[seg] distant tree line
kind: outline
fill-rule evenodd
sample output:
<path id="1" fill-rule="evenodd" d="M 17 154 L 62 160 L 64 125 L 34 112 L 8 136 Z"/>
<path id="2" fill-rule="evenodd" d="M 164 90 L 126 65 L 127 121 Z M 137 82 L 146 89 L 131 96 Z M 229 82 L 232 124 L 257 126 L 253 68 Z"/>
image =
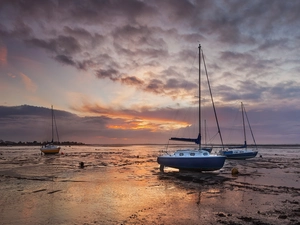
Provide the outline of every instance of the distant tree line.
<path id="1" fill-rule="evenodd" d="M 48 143 L 49 142 L 40 142 L 36 141 L 30 142 L 23 142 L 21 141 L 17 142 L 9 141 L 5 141 L 0 139 L 0 146 L 35 146 L 44 145 Z M 85 143 L 70 141 L 65 141 L 63 142 L 54 142 L 54 144 L 59 145 L 85 145 Z"/>

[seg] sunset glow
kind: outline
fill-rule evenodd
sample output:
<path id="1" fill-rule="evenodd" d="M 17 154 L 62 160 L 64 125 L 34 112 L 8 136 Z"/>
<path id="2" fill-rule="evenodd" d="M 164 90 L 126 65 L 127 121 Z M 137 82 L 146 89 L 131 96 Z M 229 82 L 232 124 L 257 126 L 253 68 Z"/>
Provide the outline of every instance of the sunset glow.
<path id="1" fill-rule="evenodd" d="M 258 143 L 299 143 L 300 123 L 299 112 L 300 108 L 299 47 L 299 11 L 300 3 L 296 1 L 192 1 L 188 0 L 176 1 L 143 1 L 138 0 L 114 1 L 84 1 L 78 4 L 73 1 L 36 1 L 32 3 L 17 0 L 0 2 L 0 140 L 23 141 L 46 140 L 48 136 L 44 130 L 49 118 L 45 110 L 53 105 L 57 113 L 58 126 L 63 140 L 81 141 L 87 143 L 134 143 L 167 143 L 169 132 L 184 131 L 192 127 L 193 137 L 197 135 L 198 97 L 198 45 L 201 44 L 221 129 L 225 137 L 232 137 L 225 140 L 226 143 L 240 143 L 240 139 L 229 134 L 241 101 L 246 106 Z M 201 78 L 203 119 L 207 121 L 208 131 L 213 134 L 216 127 L 209 92 L 207 87 L 206 72 L 202 63 Z M 40 123 L 32 123 L 32 117 Z"/>

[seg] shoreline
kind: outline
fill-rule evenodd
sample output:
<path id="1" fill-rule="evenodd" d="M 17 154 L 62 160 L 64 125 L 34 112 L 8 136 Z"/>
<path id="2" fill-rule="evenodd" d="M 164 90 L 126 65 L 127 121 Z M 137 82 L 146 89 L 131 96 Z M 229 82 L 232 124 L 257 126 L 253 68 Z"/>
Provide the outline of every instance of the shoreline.
<path id="1" fill-rule="evenodd" d="M 85 146 L 106 147 L 120 147 L 139 146 L 166 146 L 167 144 L 83 144 L 85 143 L 77 144 L 70 144 L 54 143 L 61 146 L 66 146 L 70 147 L 75 146 Z M 259 144 L 255 145 L 251 144 L 246 145 L 251 148 L 255 147 L 260 148 L 299 148 L 300 150 L 300 144 Z M 26 147 L 30 146 L 37 147 L 43 146 L 43 144 L 16 144 L 18 143 L 12 144 L 1 144 L 0 142 L 0 148 L 3 147 L 15 147 L 17 146 Z M 184 146 L 189 147 L 191 146 L 194 147 L 198 145 L 188 144 L 168 144 L 169 147 L 170 146 Z M 223 147 L 227 148 L 230 147 L 238 147 L 242 145 L 240 144 L 224 144 Z M 221 145 L 217 144 L 212 144 L 210 145 L 202 145 L 205 146 L 211 146 L 217 148 L 222 148 L 222 146 Z"/>

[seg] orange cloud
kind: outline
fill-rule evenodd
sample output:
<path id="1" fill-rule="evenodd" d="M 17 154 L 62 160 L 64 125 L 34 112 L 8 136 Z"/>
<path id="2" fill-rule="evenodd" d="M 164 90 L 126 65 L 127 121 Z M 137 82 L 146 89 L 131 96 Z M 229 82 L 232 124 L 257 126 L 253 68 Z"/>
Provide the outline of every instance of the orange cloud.
<path id="1" fill-rule="evenodd" d="M 135 110 L 131 109 L 121 109 L 106 107 L 100 104 L 91 104 L 85 103 L 84 105 L 78 108 L 72 108 L 78 111 L 90 114 L 105 116 L 109 118 L 113 119 L 106 127 L 111 129 L 132 130 L 150 130 L 151 132 L 160 131 L 172 130 L 186 127 L 192 125 L 184 121 L 172 120 L 168 114 L 168 112 L 160 111 L 162 112 L 153 112 L 145 107 L 135 108 Z"/>
<path id="2" fill-rule="evenodd" d="M 155 132 L 164 130 L 171 130 L 186 127 L 190 125 L 185 122 L 183 122 L 173 121 L 154 118 L 153 119 L 145 118 L 141 118 L 137 119 L 117 121 L 112 124 L 107 125 L 107 128 L 113 129 L 130 130 L 150 130 L 151 132 Z M 128 116 L 129 115 L 125 116 L 128 117 Z"/>
<path id="3" fill-rule="evenodd" d="M 7 64 L 7 48 L 5 47 L 0 47 L 0 65 L 3 66 Z"/>
<path id="4" fill-rule="evenodd" d="M 25 84 L 26 90 L 30 91 L 31 92 L 35 92 L 37 88 L 33 81 L 27 76 L 25 74 L 21 73 L 20 74 L 20 75 L 24 84 Z"/>

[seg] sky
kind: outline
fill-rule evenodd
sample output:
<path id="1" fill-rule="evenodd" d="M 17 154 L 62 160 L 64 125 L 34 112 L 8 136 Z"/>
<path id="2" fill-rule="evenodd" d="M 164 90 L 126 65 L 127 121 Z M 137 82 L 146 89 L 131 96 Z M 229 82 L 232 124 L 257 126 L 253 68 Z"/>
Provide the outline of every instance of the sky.
<path id="1" fill-rule="evenodd" d="M 171 136 L 175 135 L 197 137 L 198 133 L 197 111 L 198 107 L 198 44 L 202 47 L 221 132 L 225 144 L 243 143 L 240 103 L 244 103 L 251 126 L 257 144 L 300 144 L 300 28 L 300 1 L 262 0 L 243 1 L 237 0 L 103 0 L 26 0 L 1 0 L 0 8 L 0 140 L 11 141 L 46 141 L 51 139 L 50 109 L 53 104 L 60 141 L 74 141 L 92 144 L 166 144 Z M 202 66 L 201 98 L 202 124 L 206 123 L 206 129 L 202 128 L 202 136 L 206 135 L 207 142 L 220 143 L 215 136 L 217 129 L 205 76 L 205 71 Z"/>

